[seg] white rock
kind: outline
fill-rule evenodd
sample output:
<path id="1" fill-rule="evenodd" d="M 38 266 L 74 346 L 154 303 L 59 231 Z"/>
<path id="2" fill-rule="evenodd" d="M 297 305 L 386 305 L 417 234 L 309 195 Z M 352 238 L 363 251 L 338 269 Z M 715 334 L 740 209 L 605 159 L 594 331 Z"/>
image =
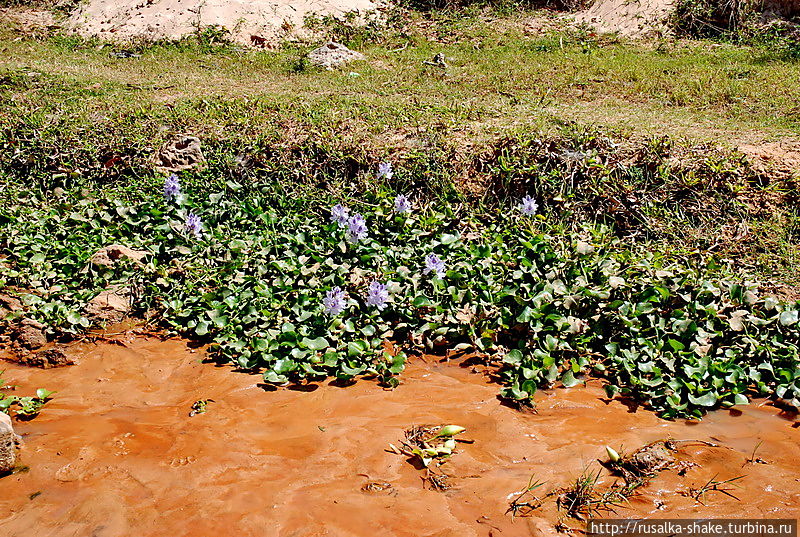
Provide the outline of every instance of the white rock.
<path id="1" fill-rule="evenodd" d="M 341 66 L 352 61 L 364 60 L 365 56 L 359 52 L 351 50 L 342 44 L 331 41 L 312 51 L 308 54 L 308 58 L 311 64 L 315 66 L 330 70 Z"/>
<path id="2" fill-rule="evenodd" d="M 16 436 L 13 429 L 11 419 L 7 414 L 0 412 L 0 475 L 10 471 L 15 467 L 16 461 Z"/>

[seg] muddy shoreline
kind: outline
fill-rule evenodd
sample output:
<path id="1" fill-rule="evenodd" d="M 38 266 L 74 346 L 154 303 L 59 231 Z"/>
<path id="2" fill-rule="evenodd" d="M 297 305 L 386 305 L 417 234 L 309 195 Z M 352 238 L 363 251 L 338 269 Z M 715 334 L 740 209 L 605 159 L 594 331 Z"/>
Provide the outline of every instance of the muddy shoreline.
<path id="1" fill-rule="evenodd" d="M 46 371 L 3 362 L 7 383 L 19 386 L 20 393 L 42 387 L 58 392 L 35 420 L 14 423 L 24 442 L 19 461 L 30 469 L 0 480 L 0 534 L 12 537 L 37 533 L 55 536 L 188 536 L 213 534 L 302 536 L 333 535 L 442 536 L 554 535 L 557 522 L 579 531 L 584 525 L 547 502 L 526 518 L 508 515 L 509 500 L 535 476 L 547 491 L 568 485 L 589 468 L 599 471 L 606 445 L 629 451 L 664 438 L 701 441 L 716 444 L 684 443 L 675 455 L 689 467 L 666 469 L 609 517 L 711 517 L 796 518 L 800 510 L 800 478 L 796 471 L 800 458 L 800 431 L 794 416 L 766 403 L 713 412 L 701 422 L 669 422 L 607 398 L 597 383 L 586 388 L 556 389 L 537 394 L 537 413 L 523 413 L 499 404 L 497 386 L 467 364 L 433 358 L 412 359 L 398 389 L 390 392 L 366 380 L 344 388 L 325 383 L 300 390 L 265 391 L 258 377 L 203 362 L 203 350 L 188 348 L 186 341 L 127 334 L 112 342 L 78 343 L 67 350 L 80 364 Z M 463 424 L 474 444 L 462 444 L 442 469 L 453 486 L 444 493 L 424 487 L 423 475 L 402 456 L 386 451 L 412 424 Z M 723 480 L 744 475 L 730 488 L 735 498 L 710 491 L 700 502 L 687 494 L 712 479 Z M 210 398 L 205 413 L 189 417 L 193 403 Z M 605 486 L 617 480 L 602 469 L 601 480 Z M 757 462 L 747 462 L 757 445 Z M 377 481 L 389 487 L 364 487 Z"/>

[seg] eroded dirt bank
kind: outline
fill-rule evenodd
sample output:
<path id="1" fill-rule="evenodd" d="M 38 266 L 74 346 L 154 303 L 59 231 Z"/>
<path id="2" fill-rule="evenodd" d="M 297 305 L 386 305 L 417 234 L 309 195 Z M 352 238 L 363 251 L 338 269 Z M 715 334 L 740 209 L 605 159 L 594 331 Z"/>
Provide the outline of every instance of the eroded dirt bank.
<path id="1" fill-rule="evenodd" d="M 608 402 L 599 388 L 558 390 L 538 396 L 538 414 L 522 413 L 498 404 L 497 386 L 455 362 L 413 360 L 396 391 L 386 391 L 366 380 L 344 389 L 326 384 L 311 391 L 264 391 L 257 377 L 202 363 L 203 352 L 190 350 L 183 341 L 126 336 L 117 343 L 84 343 L 71 348 L 80 365 L 46 371 L 2 363 L 8 383 L 20 386 L 20 392 L 43 386 L 58 393 L 36 420 L 14 424 L 24 441 L 21 459 L 31 470 L 4 477 L 0 483 L 0 534 L 11 537 L 35 534 L 53 536 L 195 536 L 199 535 L 276 536 L 428 536 L 549 535 L 561 515 L 550 501 L 534 517 L 513 519 L 506 513 L 509 495 L 524 488 L 531 476 L 547 482 L 542 491 L 566 485 L 605 455 L 604 444 L 632 450 L 658 439 L 705 440 L 720 445 L 684 444 L 677 455 L 700 466 L 664 471 L 618 512 L 619 516 L 696 517 L 796 517 L 800 511 L 800 478 L 798 474 L 800 431 L 793 418 L 768 405 L 713 413 L 701 423 L 666 422 L 645 411 L 633 411 L 618 401 Z M 386 452 L 389 443 L 399 444 L 405 429 L 415 424 L 463 424 L 474 444 L 459 444 L 458 453 L 442 467 L 455 487 L 445 492 L 423 489 L 422 474 L 402 456 Z M 713 491 L 704 497 L 705 505 L 681 494 L 714 478 L 722 480 L 744 475 L 731 490 L 741 501 Z M 205 414 L 188 417 L 192 405 L 197 399 L 213 399 Z M 392 487 L 380 492 L 362 492 L 369 482 L 388 482 Z M 757 456 L 769 464 L 745 464 L 760 441 Z M 564 519 L 568 526 L 580 528 L 579 521 Z"/>

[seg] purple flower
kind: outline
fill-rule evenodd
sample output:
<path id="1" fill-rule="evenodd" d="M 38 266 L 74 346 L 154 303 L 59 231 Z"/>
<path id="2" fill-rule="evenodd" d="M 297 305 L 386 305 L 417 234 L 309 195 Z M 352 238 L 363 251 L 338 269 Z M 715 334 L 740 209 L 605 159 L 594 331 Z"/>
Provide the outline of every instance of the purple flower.
<path id="1" fill-rule="evenodd" d="M 436 276 L 441 278 L 446 272 L 446 265 L 437 255 L 433 254 L 429 254 L 425 259 L 426 268 L 423 273 L 426 274 L 433 272 Z"/>
<path id="2" fill-rule="evenodd" d="M 338 286 L 333 288 L 327 292 L 323 302 L 325 313 L 331 316 L 339 315 L 346 307 L 346 301 L 345 292 Z"/>
<path id="3" fill-rule="evenodd" d="M 331 208 L 331 220 L 337 223 L 341 229 L 348 225 L 349 215 L 349 208 L 345 207 L 341 204 L 337 204 Z"/>
<path id="4" fill-rule="evenodd" d="M 181 196 L 181 187 L 179 179 L 176 174 L 172 174 L 166 178 L 163 189 L 165 201 L 179 200 Z"/>
<path id="5" fill-rule="evenodd" d="M 203 226 L 201 218 L 197 215 L 193 213 L 189 213 L 186 222 L 186 227 L 187 231 L 191 232 L 198 239 L 202 237 L 202 230 Z"/>
<path id="6" fill-rule="evenodd" d="M 519 206 L 520 211 L 527 216 L 531 216 L 536 214 L 538 210 L 538 203 L 530 196 L 526 196 L 522 200 Z"/>
<path id="7" fill-rule="evenodd" d="M 373 281 L 370 285 L 366 303 L 371 306 L 375 306 L 380 312 L 386 307 L 389 297 L 387 287 L 388 286 L 377 281 Z"/>
<path id="8" fill-rule="evenodd" d="M 356 213 L 347 221 L 347 237 L 350 242 L 355 243 L 362 239 L 366 238 L 368 231 L 364 217 L 360 213 Z"/>
<path id="9" fill-rule="evenodd" d="M 396 212 L 402 214 L 407 213 L 411 211 L 412 207 L 410 202 L 405 195 L 401 194 L 395 198 L 394 207 Z"/>
<path id="10" fill-rule="evenodd" d="M 381 162 L 378 166 L 378 170 L 376 178 L 379 179 L 384 178 L 387 180 L 391 180 L 393 176 L 393 171 L 391 163 L 387 162 Z"/>

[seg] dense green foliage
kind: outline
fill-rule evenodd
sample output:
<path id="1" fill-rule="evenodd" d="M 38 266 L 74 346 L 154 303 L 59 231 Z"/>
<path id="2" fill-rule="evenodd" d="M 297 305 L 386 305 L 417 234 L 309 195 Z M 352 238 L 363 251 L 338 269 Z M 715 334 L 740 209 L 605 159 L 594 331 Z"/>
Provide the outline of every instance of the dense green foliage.
<path id="1" fill-rule="evenodd" d="M 546 216 L 524 217 L 515 206 L 474 217 L 447 205 L 415 208 L 410 214 L 395 214 L 390 193 L 370 194 L 352 202 L 351 210 L 365 214 L 369 236 L 354 244 L 330 217 L 330 201 L 283 190 L 279 183 L 241 184 L 230 180 L 218 192 L 208 192 L 198 185 L 186 188 L 184 199 L 164 200 L 161 183 L 142 183 L 142 188 L 102 195 L 61 194 L 59 200 L 46 202 L 22 189 L 0 211 L 0 247 L 7 260 L 0 270 L 0 284 L 17 288 L 29 316 L 46 323 L 56 333 L 78 333 L 92 323 L 82 314 L 85 303 L 110 283 L 123 282 L 133 290 L 139 310 L 157 312 L 165 325 L 187 336 L 212 342 L 212 356 L 246 370 L 262 371 L 266 381 L 277 385 L 334 376 L 347 381 L 359 375 L 372 375 L 391 385 L 403 368 L 405 355 L 385 352 L 386 340 L 409 352 L 447 348 L 474 352 L 498 368 L 504 398 L 527 402 L 539 386 L 576 385 L 584 374 L 605 377 L 608 390 L 641 400 L 666 417 L 699 416 L 708 408 L 744 403 L 753 395 L 774 396 L 800 406 L 797 308 L 759 297 L 743 282 L 728 281 L 719 267 L 669 263 L 653 253 L 636 254 L 600 227 L 586 227 L 581 239 L 552 233 Z M 123 263 L 107 270 L 86 263 L 94 251 L 113 242 L 150 251 L 145 264 Z M 327 292 L 337 286 L 348 292 L 347 308 L 339 315 L 327 315 L 322 302 Z M 365 301 L 371 282 L 387 283 L 391 299 L 382 311 Z M 441 278 L 425 273 L 425 257 L 433 252 L 448 268 Z M 204 226 L 198 238 L 186 225 L 190 213 L 200 216 Z"/>

